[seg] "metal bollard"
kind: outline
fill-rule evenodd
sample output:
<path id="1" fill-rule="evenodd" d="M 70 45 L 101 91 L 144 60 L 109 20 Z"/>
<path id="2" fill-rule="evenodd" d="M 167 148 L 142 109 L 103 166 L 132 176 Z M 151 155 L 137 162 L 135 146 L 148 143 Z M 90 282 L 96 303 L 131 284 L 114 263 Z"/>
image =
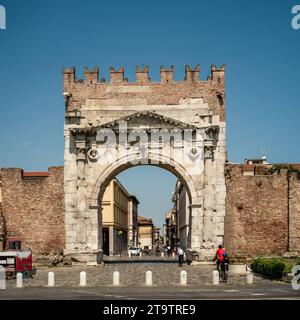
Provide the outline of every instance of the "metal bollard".
<path id="1" fill-rule="evenodd" d="M 164 252 L 162 250 L 161 255 L 161 257 L 164 257 Z"/>
<path id="2" fill-rule="evenodd" d="M 23 274 L 19 272 L 18 274 L 17 272 L 16 283 L 16 287 L 18 288 L 22 288 L 23 286 Z"/>
<path id="3" fill-rule="evenodd" d="M 0 266 L 0 290 L 1 290 L 4 289 L 2 290 L 6 289 L 6 272 L 4 267 L 2 266 Z"/>
<path id="4" fill-rule="evenodd" d="M 219 285 L 219 273 L 216 269 L 214 272 L 213 270 L 213 285 Z"/>
<path id="5" fill-rule="evenodd" d="M 131 252 L 128 252 L 128 257 L 131 258 Z"/>
<path id="6" fill-rule="evenodd" d="M 152 271 L 147 271 L 146 274 L 146 286 L 152 286 Z"/>
<path id="7" fill-rule="evenodd" d="M 80 271 L 80 286 L 86 286 L 87 282 L 86 278 L 87 280 L 86 272 L 82 271 L 81 273 Z"/>
<path id="8" fill-rule="evenodd" d="M 174 251 L 172 254 L 173 259 L 174 258 L 175 258 L 176 255 Z"/>
<path id="9" fill-rule="evenodd" d="M 185 271 L 181 271 L 180 274 L 180 285 L 187 285 L 187 272 Z"/>
<path id="10" fill-rule="evenodd" d="M 251 285 L 253 284 L 254 280 L 253 273 L 249 272 L 248 272 L 246 276 L 246 284 Z"/>
<path id="11" fill-rule="evenodd" d="M 120 273 L 118 271 L 114 271 L 116 272 L 113 272 L 113 285 L 115 286 L 119 286 L 120 284 Z"/>
<path id="12" fill-rule="evenodd" d="M 49 272 L 48 275 L 48 286 L 51 287 L 55 286 L 55 276 L 54 272 Z"/>
<path id="13" fill-rule="evenodd" d="M 139 255 L 141 257 L 143 257 L 143 253 L 141 251 Z"/>

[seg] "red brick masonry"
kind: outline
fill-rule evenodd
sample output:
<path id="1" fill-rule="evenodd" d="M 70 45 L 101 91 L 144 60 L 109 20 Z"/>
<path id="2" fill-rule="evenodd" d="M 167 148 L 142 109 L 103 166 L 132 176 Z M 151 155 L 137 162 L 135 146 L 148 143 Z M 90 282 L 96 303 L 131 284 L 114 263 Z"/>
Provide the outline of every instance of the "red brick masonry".
<path id="1" fill-rule="evenodd" d="M 264 174 L 265 169 L 261 166 L 252 166 L 253 172 L 258 172 L 251 176 L 243 175 L 243 172 L 249 171 L 249 164 L 245 169 L 245 165 L 226 165 L 226 186 L 227 190 L 226 203 L 225 230 L 225 247 L 236 257 L 241 257 L 271 254 L 282 254 L 286 252 L 300 252 L 300 177 L 298 173 L 289 173 L 285 168 L 272 174 Z"/>
<path id="2" fill-rule="evenodd" d="M 48 253 L 52 251 L 58 252 L 64 249 L 65 243 L 64 210 L 63 171 L 63 167 L 50 167 L 48 173 L 24 173 L 21 169 L 15 168 L 1 169 L 2 191 L 2 211 L 5 221 L 8 235 L 14 235 L 20 237 L 23 243 L 23 247 L 32 249 L 34 253 Z"/>

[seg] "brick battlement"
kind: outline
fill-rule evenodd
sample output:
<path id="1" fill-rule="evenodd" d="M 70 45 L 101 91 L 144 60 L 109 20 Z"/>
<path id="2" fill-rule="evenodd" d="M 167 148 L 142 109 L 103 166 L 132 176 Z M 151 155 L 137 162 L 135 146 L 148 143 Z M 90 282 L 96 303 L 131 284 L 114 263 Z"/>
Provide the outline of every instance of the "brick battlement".
<path id="1" fill-rule="evenodd" d="M 76 72 L 74 67 L 63 69 L 64 87 L 65 106 L 68 117 L 74 117 L 73 113 L 79 111 L 87 104 L 93 104 L 93 106 L 105 106 L 113 108 L 113 106 L 128 106 L 144 105 L 146 110 L 147 106 L 159 105 L 177 105 L 182 104 L 182 100 L 203 101 L 212 111 L 212 115 L 220 116 L 220 121 L 225 121 L 225 107 L 226 103 L 225 92 L 225 66 L 218 68 L 214 65 L 211 66 L 211 75 L 205 80 L 199 80 L 200 70 L 199 64 L 193 68 L 187 65 L 185 68 L 185 78 L 181 81 L 174 81 L 174 66 L 160 68 L 160 82 L 154 82 L 149 78 L 149 66 L 140 67 L 138 65 L 135 70 L 136 78 L 135 82 L 129 82 L 125 75 L 125 71 L 124 67 L 116 68 L 110 66 L 110 81 L 107 81 L 99 76 L 99 68 L 97 67 L 90 69 L 86 67 L 84 71 L 85 79 L 77 79 Z"/>
<path id="2" fill-rule="evenodd" d="M 88 67 L 85 67 L 84 72 L 85 76 L 85 80 L 76 78 L 76 72 L 75 67 L 68 68 L 64 67 L 63 69 L 64 79 L 64 85 L 67 86 L 73 83 L 81 84 L 86 83 L 99 83 L 103 85 L 111 84 L 114 85 L 121 85 L 127 84 L 132 85 L 136 83 L 141 84 L 148 84 L 152 82 L 149 76 L 149 67 L 145 66 L 142 70 L 138 65 L 136 68 L 136 81 L 128 84 L 128 79 L 124 77 L 125 70 L 123 66 L 117 69 L 111 66 L 110 69 L 110 82 L 107 82 L 103 77 L 99 82 L 99 69 L 100 68 L 96 67 L 90 71 Z M 207 78 L 207 82 L 216 82 L 224 85 L 225 77 L 225 65 L 223 65 L 219 68 L 212 64 L 211 69 L 211 75 Z M 200 73 L 200 68 L 198 64 L 194 69 L 187 65 L 186 64 L 185 71 L 185 77 L 183 81 L 193 83 L 204 82 L 206 81 L 200 81 L 199 77 Z M 173 64 L 170 68 L 166 68 L 163 66 L 160 67 L 160 84 L 165 84 L 179 82 L 174 80 L 174 68 Z"/>

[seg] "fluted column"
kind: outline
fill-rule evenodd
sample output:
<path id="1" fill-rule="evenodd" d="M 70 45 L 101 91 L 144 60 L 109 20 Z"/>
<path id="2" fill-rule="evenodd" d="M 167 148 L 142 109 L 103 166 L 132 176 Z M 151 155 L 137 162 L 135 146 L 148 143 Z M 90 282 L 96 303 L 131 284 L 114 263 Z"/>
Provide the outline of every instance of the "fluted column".
<path id="1" fill-rule="evenodd" d="M 203 227 L 203 247 L 208 248 L 211 246 L 213 238 L 213 231 L 214 227 L 213 218 L 213 205 L 214 193 L 212 181 L 213 177 L 212 168 L 213 157 L 214 147 L 212 146 L 206 146 L 204 150 L 205 154 L 204 155 L 204 159 L 205 163 L 204 167 L 205 172 L 204 177 L 204 204 Z"/>

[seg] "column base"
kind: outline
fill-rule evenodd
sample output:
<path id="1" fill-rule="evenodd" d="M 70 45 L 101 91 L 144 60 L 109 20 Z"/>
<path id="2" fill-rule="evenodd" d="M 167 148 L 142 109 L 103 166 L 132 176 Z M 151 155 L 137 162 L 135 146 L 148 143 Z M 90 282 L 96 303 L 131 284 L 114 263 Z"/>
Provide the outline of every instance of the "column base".
<path id="1" fill-rule="evenodd" d="M 194 248 L 196 249 L 186 249 L 190 251 L 196 252 L 198 253 L 198 257 L 197 261 L 203 263 L 208 263 L 212 262 L 213 259 L 215 255 L 216 251 L 216 249 L 206 249 L 200 248 L 202 249 L 196 248 L 198 249 Z"/>
<path id="2" fill-rule="evenodd" d="M 97 251 L 75 252 L 77 251 L 72 252 L 65 250 L 64 253 L 65 256 L 70 258 L 72 263 L 72 265 L 81 264 L 94 265 L 101 264 L 103 261 L 103 251 L 101 250 Z"/>

